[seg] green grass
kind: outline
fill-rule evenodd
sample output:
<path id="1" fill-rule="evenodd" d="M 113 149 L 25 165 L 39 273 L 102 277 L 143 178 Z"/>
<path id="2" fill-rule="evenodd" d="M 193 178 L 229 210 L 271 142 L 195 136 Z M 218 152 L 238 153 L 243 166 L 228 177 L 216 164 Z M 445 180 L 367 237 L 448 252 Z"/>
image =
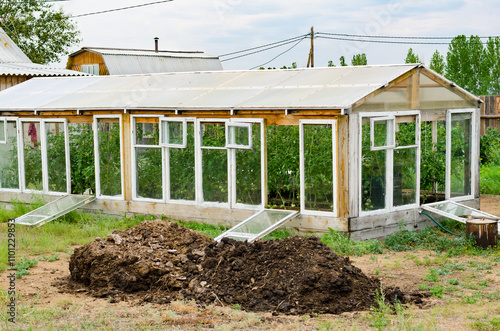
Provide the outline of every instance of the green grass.
<path id="1" fill-rule="evenodd" d="M 480 169 L 480 194 L 487 194 L 500 195 L 500 165 L 493 165 L 489 164 L 487 165 L 482 165 Z"/>

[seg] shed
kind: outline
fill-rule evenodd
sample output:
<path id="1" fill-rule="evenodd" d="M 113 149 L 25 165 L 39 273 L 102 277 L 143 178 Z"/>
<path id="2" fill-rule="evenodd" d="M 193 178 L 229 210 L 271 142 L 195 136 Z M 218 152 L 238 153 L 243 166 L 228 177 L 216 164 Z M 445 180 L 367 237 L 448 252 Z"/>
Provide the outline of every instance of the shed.
<path id="1" fill-rule="evenodd" d="M 348 233 L 355 239 L 380 238 L 398 230 L 402 219 L 408 228 L 426 226 L 430 221 L 419 213 L 424 206 L 447 212 L 474 213 L 468 207 L 479 208 L 479 99 L 421 64 L 389 65 L 279 70 L 195 72 L 67 78 L 34 79 L 0 93 L 0 123 L 4 122 L 5 138 L 0 148 L 0 201 L 9 201 L 13 196 L 24 197 L 33 192 L 54 196 L 85 192 L 95 194 L 97 198 L 93 208 L 116 213 L 143 213 L 216 222 L 236 223 L 265 208 L 300 210 L 300 216 L 289 225 L 305 232 L 337 230 Z"/>
<path id="2" fill-rule="evenodd" d="M 209 71 L 222 70 L 221 62 L 217 56 L 208 55 L 200 51 L 175 51 L 153 50 L 124 49 L 114 48 L 89 47 L 83 47 L 83 48 L 69 55 L 66 68 L 95 75 L 120 75 L 175 72 L 200 71 Z"/>
<path id="3" fill-rule="evenodd" d="M 33 77 L 75 76 L 85 76 L 83 73 L 56 67 L 48 65 L 44 65 L 33 63 L 12 40 L 1 27 L 0 30 L 0 91 L 18 84 L 27 80 Z"/>

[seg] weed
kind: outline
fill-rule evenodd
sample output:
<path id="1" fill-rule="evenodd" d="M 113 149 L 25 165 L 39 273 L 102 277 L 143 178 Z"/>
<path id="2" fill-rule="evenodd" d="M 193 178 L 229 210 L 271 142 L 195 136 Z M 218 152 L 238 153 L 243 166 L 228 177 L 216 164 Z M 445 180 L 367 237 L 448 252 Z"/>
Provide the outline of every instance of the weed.
<path id="1" fill-rule="evenodd" d="M 432 286 L 429 291 L 429 293 L 433 296 L 437 298 L 442 298 L 443 296 L 444 291 L 444 287 L 442 285 L 438 284 L 433 286 Z"/>
<path id="2" fill-rule="evenodd" d="M 53 254 L 52 256 L 48 257 L 47 257 L 44 255 L 39 256 L 38 260 L 40 261 L 45 260 L 43 261 L 53 262 L 60 259 L 60 257 L 59 259 L 60 254 Z"/>
<path id="3" fill-rule="evenodd" d="M 377 307 L 370 307 L 374 310 L 369 314 L 372 321 L 369 325 L 376 328 L 380 330 L 384 329 L 389 324 L 389 320 L 388 316 L 391 312 L 391 308 L 385 301 L 385 296 L 382 290 L 378 291 L 376 291 L 375 302 L 377 303 Z"/>
<path id="4" fill-rule="evenodd" d="M 429 272 L 424 279 L 425 281 L 434 282 L 438 282 L 439 280 L 439 275 L 436 269 L 430 269 Z"/>
<path id="5" fill-rule="evenodd" d="M 426 290 L 429 288 L 427 284 L 423 283 L 421 284 L 418 285 L 418 286 L 420 289 L 425 291 Z"/>
<path id="6" fill-rule="evenodd" d="M 239 304 L 233 304 L 233 309 L 239 311 L 241 310 L 241 305 Z"/>
<path id="7" fill-rule="evenodd" d="M 38 264 L 38 260 L 34 259 L 30 259 L 25 256 L 17 264 L 13 269 L 17 270 L 16 277 L 17 278 L 21 278 L 24 276 L 29 274 L 28 268 L 29 269 L 34 267 Z"/>
<path id="8" fill-rule="evenodd" d="M 486 280 L 481 280 L 483 281 L 479 281 L 478 284 L 479 286 L 486 287 L 488 286 L 488 281 Z"/>
<path id="9" fill-rule="evenodd" d="M 459 280 L 455 278 L 451 279 L 449 279 L 448 282 L 449 284 L 454 285 L 459 285 Z"/>

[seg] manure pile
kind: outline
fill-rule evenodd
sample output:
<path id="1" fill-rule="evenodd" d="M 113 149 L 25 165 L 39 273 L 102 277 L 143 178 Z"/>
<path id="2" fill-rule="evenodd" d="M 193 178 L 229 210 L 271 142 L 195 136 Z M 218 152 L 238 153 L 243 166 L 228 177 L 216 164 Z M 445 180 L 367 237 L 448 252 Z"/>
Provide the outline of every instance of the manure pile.
<path id="1" fill-rule="evenodd" d="M 294 237 L 278 240 L 249 243 L 225 239 L 220 243 L 195 231 L 164 221 L 147 221 L 130 229 L 113 233 L 104 239 L 98 238 L 93 242 L 76 249 L 70 261 L 71 288 L 75 289 L 85 285 L 91 295 L 99 297 L 109 297 L 112 302 L 121 300 L 145 302 L 168 303 L 173 300 L 194 299 L 201 304 L 240 305 L 242 309 L 249 311 L 266 311 L 290 314 L 321 313 L 337 313 L 367 309 L 374 304 L 375 292 L 380 289 L 380 280 L 366 276 L 362 271 L 351 264 L 348 258 L 338 256 L 316 237 Z M 402 302 L 405 298 L 401 292 L 393 289 L 385 293 L 391 301 L 396 296 Z"/>

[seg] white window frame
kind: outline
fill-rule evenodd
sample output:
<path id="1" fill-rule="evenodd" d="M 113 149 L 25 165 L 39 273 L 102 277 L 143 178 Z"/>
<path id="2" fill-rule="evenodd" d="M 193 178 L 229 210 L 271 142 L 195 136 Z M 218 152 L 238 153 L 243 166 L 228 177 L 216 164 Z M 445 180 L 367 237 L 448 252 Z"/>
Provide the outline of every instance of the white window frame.
<path id="1" fill-rule="evenodd" d="M 176 148 L 186 148 L 187 140 L 187 123 L 186 118 L 174 118 L 164 117 L 159 119 L 159 146 L 163 147 Z M 177 123 L 181 123 L 182 127 L 183 143 L 181 144 L 172 144 L 168 141 L 170 140 L 169 130 L 164 130 L 163 126 L 165 122 L 166 124 L 170 123 L 172 122 Z M 165 138 L 165 142 L 163 142 L 163 138 Z"/>
<path id="2" fill-rule="evenodd" d="M 4 137 L 4 139 L 2 140 L 0 140 L 0 144 L 6 144 L 7 142 L 7 119 L 2 117 L 0 117 L 0 124 L 3 123 L 4 129 L 0 131 L 3 131 Z"/>
<path id="3" fill-rule="evenodd" d="M 420 206 L 420 173 L 421 135 L 420 129 L 421 115 L 421 111 L 410 110 L 412 111 L 378 112 L 363 112 L 359 114 L 360 118 L 358 129 L 359 139 L 358 148 L 361 156 L 358 161 L 358 175 L 360 179 L 358 185 L 359 217 L 374 215 L 384 214 L 389 212 L 405 210 L 417 208 Z M 399 116 L 416 116 L 416 141 L 417 145 L 395 147 L 381 149 L 386 151 L 386 174 L 385 187 L 386 191 L 385 200 L 385 208 L 371 211 L 363 211 L 362 208 L 362 160 L 362 136 L 363 118 L 370 118 L 370 145 L 372 141 L 372 118 L 380 119 L 390 117 L 395 118 Z M 393 195 L 394 185 L 393 175 L 394 159 L 394 150 L 406 149 L 409 148 L 416 148 L 416 167 L 417 171 L 416 178 L 416 199 L 415 203 L 394 207 Z M 395 138 L 395 125 L 392 132 Z"/>
<path id="4" fill-rule="evenodd" d="M 69 142 L 68 119 L 47 119 L 25 118 L 21 118 L 18 122 L 18 135 L 19 167 L 21 186 L 21 191 L 28 193 L 39 193 L 51 195 L 65 195 L 71 193 L 71 178 L 70 155 Z M 45 125 L 47 123 L 63 123 L 65 132 L 65 151 L 66 173 L 66 192 L 54 192 L 49 190 L 48 173 L 46 130 Z M 24 136 L 23 123 L 35 122 L 40 124 L 39 142 L 41 146 L 42 170 L 42 191 L 26 189 L 26 181 L 24 169 L 25 169 L 24 148 Z"/>
<path id="5" fill-rule="evenodd" d="M 222 147 L 203 146 L 203 140 L 202 123 L 224 123 L 226 129 L 229 119 L 200 118 L 195 121 L 195 165 L 196 199 L 197 204 L 201 206 L 214 207 L 230 208 L 231 202 L 231 166 L 230 162 L 229 151 L 226 146 Z M 203 149 L 222 150 L 226 150 L 228 155 L 227 160 L 227 171 L 228 193 L 227 202 L 218 202 L 204 201 L 203 196 L 203 168 L 202 151 Z"/>
<path id="6" fill-rule="evenodd" d="M 226 146 L 227 148 L 238 149 L 252 149 L 252 123 L 248 122 L 239 122 L 234 121 L 226 123 Z M 231 128 L 247 128 L 248 142 L 250 142 L 246 145 L 234 144 L 231 143 L 231 138 L 234 142 L 234 131 L 231 130 Z"/>
<path id="7" fill-rule="evenodd" d="M 187 117 L 182 119 L 185 123 L 184 133 L 185 141 L 184 147 L 169 146 L 162 146 L 163 154 L 163 165 L 164 181 L 163 181 L 165 201 L 169 203 L 175 204 L 190 205 L 196 205 L 198 198 L 198 177 L 197 172 L 199 171 L 197 165 L 198 159 L 196 146 L 197 144 L 198 135 L 196 133 L 196 118 Z M 194 151 L 195 173 L 195 196 L 194 200 L 189 200 L 171 199 L 170 182 L 170 148 L 187 148 L 187 124 L 188 122 L 193 124 L 194 128 L 195 142 L 194 141 L 195 147 L 194 145 L 195 153 Z"/>
<path id="8" fill-rule="evenodd" d="M 230 168 L 231 182 L 229 183 L 230 187 L 231 201 L 231 207 L 242 209 L 259 210 L 264 210 L 267 200 L 267 177 L 266 179 L 267 171 L 266 167 L 267 161 L 266 157 L 267 155 L 266 150 L 267 146 L 266 144 L 265 123 L 264 119 L 242 118 L 231 118 L 229 124 L 236 126 L 240 124 L 249 125 L 250 143 L 250 148 L 239 147 L 235 148 L 230 148 Z M 261 203 L 258 205 L 250 205 L 237 202 L 236 189 L 237 182 L 236 175 L 236 149 L 251 149 L 253 145 L 252 140 L 253 135 L 252 128 L 252 124 L 260 124 L 261 156 Z"/>
<path id="9" fill-rule="evenodd" d="M 479 153 L 478 148 L 474 148 L 477 144 L 477 138 L 476 117 L 477 109 L 471 108 L 466 109 L 449 109 L 446 113 L 446 147 L 445 192 L 445 200 L 460 201 L 473 199 L 475 197 L 477 165 L 475 160 L 479 160 Z M 471 117 L 471 133 L 472 137 L 470 146 L 471 158 L 471 174 L 470 178 L 471 182 L 471 194 L 451 198 L 451 128 L 452 122 L 451 120 L 452 114 L 463 114 L 465 113 L 470 113 Z"/>
<path id="10" fill-rule="evenodd" d="M 22 192 L 21 177 L 21 147 L 20 140 L 21 136 L 20 123 L 19 118 L 15 117 L 10 117 L 6 118 L 6 130 L 8 122 L 15 122 L 16 124 L 16 142 L 18 161 L 18 187 L 17 189 L 5 188 L 1 188 L 0 186 L 0 192 L 14 192 L 18 193 Z M 7 141 L 7 134 L 6 136 L 6 143 Z M 4 157 L 1 154 L 0 157 Z"/>
<path id="11" fill-rule="evenodd" d="M 395 148 L 395 116 L 388 116 L 384 117 L 374 117 L 370 118 L 370 141 L 371 151 L 386 150 Z M 386 141 L 386 145 L 382 146 L 375 146 L 375 141 L 374 132 L 375 122 L 380 122 L 383 121 L 389 121 L 392 123 L 392 127 L 388 130 L 388 134 L 386 138 L 390 140 L 388 144 Z"/>
<path id="12" fill-rule="evenodd" d="M 300 120 L 299 122 L 300 130 L 299 128 L 300 160 L 300 197 L 301 195 L 300 204 L 300 209 L 302 214 L 317 216 L 323 216 L 338 217 L 338 212 L 337 199 L 338 195 L 337 190 L 338 179 L 337 168 L 337 120 Z M 306 209 L 305 202 L 305 157 L 304 134 L 304 125 L 310 125 L 313 124 L 327 124 L 332 126 L 332 149 L 333 183 L 332 192 L 333 190 L 333 207 L 332 211 L 324 211 L 310 210 Z"/>
<path id="13" fill-rule="evenodd" d="M 98 76 L 99 74 L 99 64 L 84 64 L 86 65 L 81 65 L 81 72 L 89 74 Z"/>
<path id="14" fill-rule="evenodd" d="M 160 120 L 161 115 L 131 115 L 131 132 L 132 142 L 131 147 L 132 169 L 131 167 L 132 175 L 132 200 L 136 201 L 151 202 L 165 202 L 165 185 L 164 164 L 165 152 L 163 147 L 159 145 L 147 145 L 137 144 L 136 129 L 136 118 L 157 118 Z M 162 153 L 162 199 L 156 199 L 139 197 L 137 194 L 137 169 L 136 148 L 152 148 L 161 149 Z"/>
<path id="15" fill-rule="evenodd" d="M 101 198 L 99 197 L 105 198 L 111 200 L 124 200 L 124 169 L 123 158 L 124 160 L 123 152 L 124 154 L 123 145 L 123 134 L 122 115 L 94 115 L 93 121 L 94 137 L 94 148 L 95 170 L 96 197 Z M 99 119 L 119 119 L 120 135 L 120 163 L 121 191 L 121 195 L 117 196 L 109 196 L 101 194 L 100 171 L 100 166 L 99 159 L 100 161 L 99 148 L 98 125 Z"/>

